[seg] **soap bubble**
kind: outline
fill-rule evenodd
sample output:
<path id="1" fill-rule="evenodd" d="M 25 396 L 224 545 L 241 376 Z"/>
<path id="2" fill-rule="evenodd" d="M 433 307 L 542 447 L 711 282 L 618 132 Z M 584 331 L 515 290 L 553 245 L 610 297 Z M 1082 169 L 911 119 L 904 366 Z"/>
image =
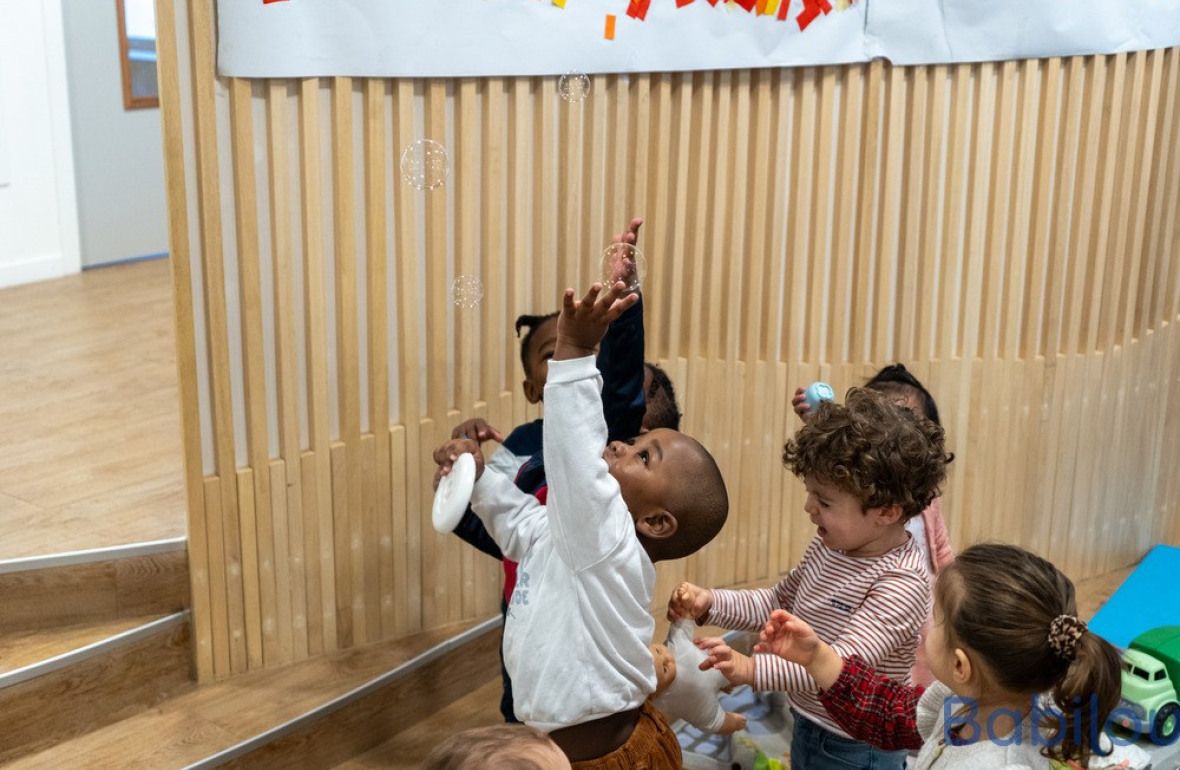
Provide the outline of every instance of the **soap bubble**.
<path id="1" fill-rule="evenodd" d="M 459 275 L 451 283 L 451 298 L 456 307 L 471 309 L 477 307 L 482 300 L 484 291 L 481 281 L 477 276 Z"/>
<path id="2" fill-rule="evenodd" d="M 420 191 L 435 190 L 444 184 L 449 173 L 449 161 L 446 149 L 442 144 L 430 139 L 420 139 L 407 146 L 402 152 L 400 164 L 402 176 L 405 183 Z"/>
<path id="3" fill-rule="evenodd" d="M 559 77 L 557 85 L 558 92 L 562 99 L 571 103 L 580 103 L 587 99 L 591 90 L 591 80 L 587 74 L 569 72 Z"/>
<path id="4" fill-rule="evenodd" d="M 608 285 L 615 281 L 622 280 L 625 284 L 628 292 L 634 292 L 640 289 L 642 279 L 646 272 L 646 261 L 642 252 L 635 246 L 628 243 L 620 242 L 609 245 L 603 252 L 601 268 L 601 280 Z"/>

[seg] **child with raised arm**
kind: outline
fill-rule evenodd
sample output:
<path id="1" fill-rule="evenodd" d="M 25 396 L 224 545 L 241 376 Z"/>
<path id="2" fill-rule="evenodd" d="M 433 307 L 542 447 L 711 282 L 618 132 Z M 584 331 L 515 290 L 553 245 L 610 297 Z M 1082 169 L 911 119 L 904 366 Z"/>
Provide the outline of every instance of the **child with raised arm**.
<path id="1" fill-rule="evenodd" d="M 611 324 L 600 345 L 596 363 L 603 377 L 603 410 L 610 440 L 624 440 L 656 427 L 678 428 L 680 417 L 672 384 L 660 368 L 644 361 L 643 298 L 640 294 L 636 302 Z M 482 419 L 470 419 L 453 428 L 452 439 L 469 438 L 482 443 L 492 439 L 500 444 L 487 462 L 487 467 L 511 477 L 522 491 L 536 495 L 544 503 L 547 490 L 543 460 L 543 421 L 539 419 L 518 426 L 506 437 Z M 556 340 L 558 311 L 547 315 L 521 315 L 514 322 L 518 337 L 524 329 L 519 356 L 525 376 L 521 388 L 529 404 L 541 403 Z M 516 584 L 516 562 L 505 558 L 476 514 L 469 507 L 453 531 L 460 539 L 502 562 L 504 576 L 501 612 L 505 613 Z M 507 722 L 517 722 L 512 706 L 512 682 L 501 664 L 502 688 L 500 711 Z M 636 245 L 643 219 L 635 216 L 625 232 L 614 235 L 611 243 Z M 616 267 L 618 279 L 630 282 L 636 263 L 620 257 Z"/>
<path id="2" fill-rule="evenodd" d="M 804 509 L 818 530 L 799 564 L 775 587 L 741 591 L 706 589 L 682 582 L 669 601 L 669 618 L 685 617 L 731 629 L 760 631 L 773 609 L 785 609 L 812 622 L 820 636 L 845 654 L 859 654 L 899 681 L 908 681 L 921 626 L 927 614 L 930 600 L 929 576 L 920 551 L 905 528 L 905 520 L 920 513 L 937 493 L 946 473 L 942 429 L 872 390 L 852 389 L 843 404 L 825 402 L 784 447 L 784 464 L 805 482 L 807 497 Z M 720 639 L 704 642 L 712 657 L 704 665 L 713 665 L 735 683 L 748 684 L 761 691 L 785 691 L 796 717 L 791 750 L 792 770 L 827 770 L 834 757 L 852 766 L 901 770 L 905 752 L 883 752 L 851 738 L 822 708 L 813 678 L 802 668 L 773 655 L 745 656 L 730 652 Z"/>
<path id="3" fill-rule="evenodd" d="M 442 477 L 460 451 L 474 454 L 478 473 L 471 503 L 506 557 L 519 561 L 518 580 L 505 624 L 504 659 L 514 683 L 514 711 L 525 723 L 547 732 L 578 768 L 679 768 L 680 751 L 676 736 L 646 698 L 656 689 L 655 665 L 649 648 L 655 625 L 649 610 L 655 578 L 654 561 L 686 557 L 712 540 L 727 518 L 728 500 L 724 482 L 712 456 L 694 439 L 672 430 L 656 429 L 628 442 L 608 442 L 600 395 L 601 379 L 592 355 L 610 322 L 637 300 L 633 295 L 621 297 L 622 281 L 605 290 L 596 283 L 580 302 L 569 289 L 565 294 L 546 389 L 544 457 L 549 490 L 546 505 L 520 491 L 501 473 L 484 473 L 478 443 L 468 439 L 451 440 L 434 453 Z"/>
<path id="4" fill-rule="evenodd" d="M 858 655 L 845 656 L 821 640 L 809 625 L 783 611 L 773 612 L 756 649 L 805 667 L 821 689 L 819 699 L 832 718 L 852 736 L 881 747 L 919 750 L 916 769 L 955 768 L 986 770 L 1028 770 L 1053 766 L 1049 760 L 1071 767 L 1086 767 L 1092 755 L 1102 753 L 1098 743 L 1104 724 L 1121 697 L 1118 653 L 1078 619 L 1073 585 L 1053 564 L 1013 545 L 983 544 L 966 549 L 942 574 L 935 590 L 935 626 L 926 641 L 928 657 L 937 679 L 929 689 L 907 686 L 879 674 Z"/>

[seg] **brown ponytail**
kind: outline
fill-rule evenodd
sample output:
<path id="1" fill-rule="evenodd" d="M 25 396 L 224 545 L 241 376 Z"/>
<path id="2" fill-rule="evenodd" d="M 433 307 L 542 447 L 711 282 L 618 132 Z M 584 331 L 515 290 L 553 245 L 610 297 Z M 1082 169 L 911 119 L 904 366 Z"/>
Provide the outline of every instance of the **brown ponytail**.
<path id="1" fill-rule="evenodd" d="M 1044 754 L 1051 759 L 1087 763 L 1091 755 L 1102 751 L 1097 743 L 1107 718 L 1120 700 L 1120 663 L 1114 648 L 1088 630 L 1077 617 L 1074 584 L 1051 563 L 1023 549 L 1008 545 L 982 544 L 965 549 L 939 577 L 936 594 L 949 642 L 967 647 L 982 657 L 995 683 L 1008 692 L 1051 696 L 1062 717 L 1046 721 L 1049 734 Z"/>
<path id="2" fill-rule="evenodd" d="M 1063 724 L 1053 733 L 1054 743 L 1060 742 L 1058 753 L 1045 753 L 1054 759 L 1077 760 L 1087 767 L 1090 754 L 1103 753 L 1100 746 L 1090 745 L 1093 739 L 1100 735 L 1108 716 L 1119 703 L 1121 686 L 1120 665 L 1118 654 L 1110 644 L 1091 632 L 1087 631 L 1078 639 L 1074 656 L 1065 672 L 1052 689 L 1052 697 L 1063 716 Z"/>

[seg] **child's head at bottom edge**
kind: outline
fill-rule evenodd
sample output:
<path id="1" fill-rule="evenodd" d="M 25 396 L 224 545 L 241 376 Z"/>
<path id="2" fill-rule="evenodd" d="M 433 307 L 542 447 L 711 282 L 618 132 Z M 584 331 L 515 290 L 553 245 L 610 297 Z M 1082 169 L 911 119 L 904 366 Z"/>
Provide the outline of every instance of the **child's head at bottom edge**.
<path id="1" fill-rule="evenodd" d="M 941 573 L 935 587 L 934 624 L 925 644 L 932 673 L 958 695 L 984 703 L 1014 705 L 1013 712 L 1027 711 L 1033 699 L 1047 693 L 1062 713 L 1061 728 L 1049 743 L 1049 757 L 1086 762 L 1099 747 L 1093 744 L 1120 698 L 1121 680 L 1119 656 L 1110 644 L 1088 630 L 1085 623 L 1078 618 L 1074 584 L 1050 562 L 1017 546 L 987 543 L 968 547 Z"/>
<path id="2" fill-rule="evenodd" d="M 645 433 L 628 441 L 614 441 L 607 446 L 603 454 L 610 473 L 618 482 L 622 496 L 635 522 L 636 532 L 650 558 L 655 561 L 683 558 L 699 550 L 713 539 L 725 523 L 729 506 L 727 489 L 720 470 L 711 454 L 695 439 L 678 431 L 660 428 Z"/>
<path id="3" fill-rule="evenodd" d="M 468 768 L 481 768 L 485 770 L 568 770 L 571 766 L 565 755 L 545 733 L 522 724 L 501 724 L 466 730 L 450 736 L 432 750 L 422 766 L 426 770 L 464 770 Z"/>

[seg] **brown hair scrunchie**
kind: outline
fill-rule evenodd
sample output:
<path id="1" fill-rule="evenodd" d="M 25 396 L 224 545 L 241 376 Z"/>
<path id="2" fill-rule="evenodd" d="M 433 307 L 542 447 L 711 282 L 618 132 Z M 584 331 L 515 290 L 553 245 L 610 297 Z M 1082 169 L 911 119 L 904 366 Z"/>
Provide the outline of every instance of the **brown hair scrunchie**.
<path id="1" fill-rule="evenodd" d="M 1073 661 L 1076 656 L 1078 643 L 1087 630 L 1086 624 L 1075 616 L 1063 614 L 1058 616 L 1051 622 L 1048 637 L 1048 643 L 1050 647 L 1057 656 L 1067 661 Z"/>

